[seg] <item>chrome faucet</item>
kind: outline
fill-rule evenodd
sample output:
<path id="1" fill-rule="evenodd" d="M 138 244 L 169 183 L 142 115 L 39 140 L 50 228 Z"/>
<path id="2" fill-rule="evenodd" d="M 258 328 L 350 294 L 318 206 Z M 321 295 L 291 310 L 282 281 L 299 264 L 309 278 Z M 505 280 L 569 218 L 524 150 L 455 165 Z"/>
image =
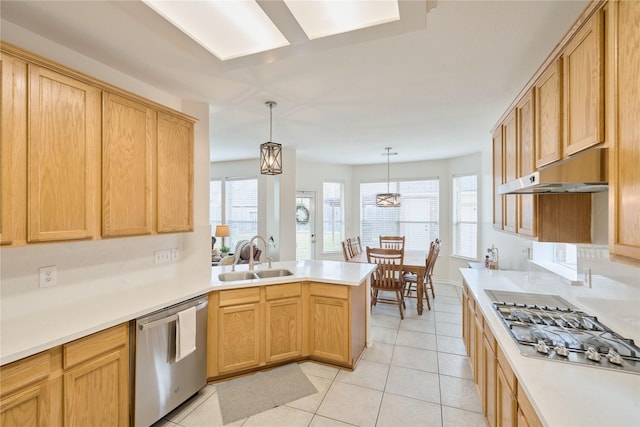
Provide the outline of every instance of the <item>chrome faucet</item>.
<path id="1" fill-rule="evenodd" d="M 253 244 L 253 242 L 257 239 L 263 240 L 262 241 L 264 245 L 265 255 L 266 258 L 269 262 L 269 268 L 271 268 L 271 258 L 267 257 L 266 254 L 267 248 L 267 244 L 266 240 L 262 237 L 258 235 L 256 235 L 250 239 L 249 244 L 250 251 L 249 256 L 249 271 L 252 271 L 254 266 Z"/>

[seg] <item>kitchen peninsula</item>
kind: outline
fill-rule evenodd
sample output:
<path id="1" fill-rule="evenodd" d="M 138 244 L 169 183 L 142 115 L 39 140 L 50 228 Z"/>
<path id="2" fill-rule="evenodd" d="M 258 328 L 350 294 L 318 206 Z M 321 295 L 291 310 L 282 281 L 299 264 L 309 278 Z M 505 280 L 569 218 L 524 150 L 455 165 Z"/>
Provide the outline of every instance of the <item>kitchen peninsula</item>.
<path id="1" fill-rule="evenodd" d="M 331 261 L 294 261 L 274 263 L 272 268 L 291 272 L 285 277 L 220 282 L 218 274 L 232 267 L 216 267 L 201 275 L 178 274 L 170 278 L 144 282 L 140 276 L 114 274 L 113 277 L 5 296 L 0 302 L 1 341 L 0 352 L 0 390 L 4 416 L 11 416 L 15 425 L 25 425 L 26 417 L 33 417 L 45 424 L 73 425 L 76 418 L 111 420 L 118 425 L 128 425 L 130 410 L 130 351 L 136 346 L 130 343 L 130 321 L 145 315 L 199 296 L 209 295 L 209 341 L 206 347 L 210 380 L 293 360 L 314 359 L 352 369 L 366 345 L 368 278 L 374 266 Z M 246 354 L 254 357 L 249 362 L 237 356 Z M 261 264 L 256 271 L 271 271 Z M 246 272 L 248 265 L 236 267 Z M 93 404 L 98 398 L 101 405 Z"/>

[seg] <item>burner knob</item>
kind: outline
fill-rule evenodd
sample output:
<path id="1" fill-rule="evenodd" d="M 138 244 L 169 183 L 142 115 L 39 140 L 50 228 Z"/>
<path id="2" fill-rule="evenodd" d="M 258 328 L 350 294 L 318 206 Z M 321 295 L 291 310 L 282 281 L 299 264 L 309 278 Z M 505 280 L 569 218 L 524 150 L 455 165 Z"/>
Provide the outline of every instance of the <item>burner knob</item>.
<path id="1" fill-rule="evenodd" d="M 539 339 L 537 343 L 534 346 L 537 352 L 545 354 L 548 354 L 549 352 L 549 348 L 548 346 L 543 340 Z"/>
<path id="2" fill-rule="evenodd" d="M 565 343 L 557 343 L 554 349 L 557 355 L 558 354 L 559 356 L 568 357 L 569 355 L 569 350 L 566 348 Z"/>
<path id="3" fill-rule="evenodd" d="M 607 358 L 610 363 L 618 365 L 622 365 L 623 364 L 623 360 L 621 356 L 615 350 L 611 349 L 610 349 L 607 355 Z"/>
<path id="4" fill-rule="evenodd" d="M 588 346 L 586 353 L 587 359 L 597 362 L 599 362 L 601 357 L 600 354 L 594 346 Z"/>

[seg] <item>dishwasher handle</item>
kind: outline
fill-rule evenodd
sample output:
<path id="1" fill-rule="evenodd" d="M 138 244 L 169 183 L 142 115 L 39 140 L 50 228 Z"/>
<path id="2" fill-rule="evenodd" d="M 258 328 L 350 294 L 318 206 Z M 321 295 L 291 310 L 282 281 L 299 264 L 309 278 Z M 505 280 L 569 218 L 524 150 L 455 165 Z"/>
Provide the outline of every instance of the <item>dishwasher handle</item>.
<path id="1" fill-rule="evenodd" d="M 160 319 L 148 322 L 138 322 L 138 327 L 140 331 L 145 331 L 143 330 L 149 329 L 177 320 L 178 314 L 176 313 Z M 204 308 L 208 305 L 208 301 L 205 301 L 195 306 L 197 312 L 198 311 Z"/>

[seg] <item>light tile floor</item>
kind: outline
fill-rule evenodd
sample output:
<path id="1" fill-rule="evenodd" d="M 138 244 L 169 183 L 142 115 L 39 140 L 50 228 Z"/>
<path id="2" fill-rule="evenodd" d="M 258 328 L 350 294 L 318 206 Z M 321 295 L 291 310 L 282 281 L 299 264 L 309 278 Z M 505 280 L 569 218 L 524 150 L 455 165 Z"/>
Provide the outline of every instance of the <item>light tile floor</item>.
<path id="1" fill-rule="evenodd" d="M 247 427 L 257 426 L 264 427 L 304 426 L 313 427 L 338 426 L 376 426 L 380 427 L 431 426 L 487 426 L 482 417 L 480 399 L 471 372 L 461 336 L 461 288 L 452 285 L 436 284 L 436 298 L 432 302 L 432 311 L 425 310 L 422 316 L 417 316 L 415 299 L 407 299 L 407 308 L 404 321 L 400 319 L 397 307 L 380 303 L 373 308 L 371 330 L 373 345 L 367 349 L 354 371 L 343 370 L 311 362 L 301 363 L 301 367 L 319 393 L 227 425 Z M 214 427 L 223 425 L 215 385 L 208 385 L 195 396 L 157 423 L 153 427 Z"/>

